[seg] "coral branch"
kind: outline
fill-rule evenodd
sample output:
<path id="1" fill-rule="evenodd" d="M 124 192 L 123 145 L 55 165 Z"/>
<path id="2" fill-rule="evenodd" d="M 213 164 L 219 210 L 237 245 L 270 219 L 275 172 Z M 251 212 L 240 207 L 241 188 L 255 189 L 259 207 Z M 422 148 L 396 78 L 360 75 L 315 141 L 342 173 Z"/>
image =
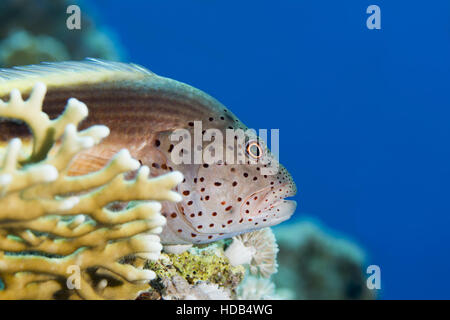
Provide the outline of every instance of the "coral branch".
<path id="1" fill-rule="evenodd" d="M 33 151 L 28 157 L 24 157 L 20 139 L 14 139 L 10 141 L 0 167 L 0 279 L 4 287 L 0 292 L 0 299 L 47 299 L 61 297 L 76 299 L 133 299 L 148 287 L 147 282 L 155 277 L 156 272 L 122 262 L 126 257 L 134 256 L 138 259 L 158 260 L 162 247 L 158 235 L 167 221 L 160 213 L 161 205 L 158 201 L 181 201 L 181 195 L 170 190 L 183 180 L 182 173 L 174 172 L 155 178 L 149 176 L 150 170 L 132 158 L 127 150 L 118 152 L 102 170 L 81 176 L 68 176 L 70 164 L 79 153 L 97 144 L 109 134 L 109 128 L 102 126 L 94 126 L 80 132 L 75 128 L 88 114 L 87 106 L 73 98 L 69 100 L 63 114 L 53 121 L 41 110 L 46 91 L 45 85 L 37 84 L 27 100 L 23 101 L 19 91 L 13 89 L 9 102 L 0 101 L 0 117 L 23 121 L 29 126 L 33 134 Z M 125 179 L 127 171 L 137 170 L 136 179 L 130 180 Z M 111 205 L 118 202 L 129 203 L 121 209 L 112 209 Z M 76 285 L 68 285 L 74 275 Z"/>

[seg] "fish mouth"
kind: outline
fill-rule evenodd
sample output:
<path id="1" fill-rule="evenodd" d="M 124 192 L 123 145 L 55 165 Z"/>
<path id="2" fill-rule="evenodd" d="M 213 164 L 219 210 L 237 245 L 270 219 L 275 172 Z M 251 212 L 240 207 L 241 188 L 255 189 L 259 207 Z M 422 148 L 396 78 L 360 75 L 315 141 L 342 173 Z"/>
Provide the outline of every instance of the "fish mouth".
<path id="1" fill-rule="evenodd" d="M 295 211 L 297 206 L 297 202 L 293 200 L 287 200 L 283 199 L 273 204 L 272 207 L 262 211 L 259 215 L 266 217 L 267 221 L 270 221 L 269 225 L 271 226 L 276 225 L 285 221 L 289 219 L 293 215 Z"/>
<path id="2" fill-rule="evenodd" d="M 251 218 L 261 220 L 268 226 L 275 225 L 287 220 L 294 214 L 297 206 L 297 202 L 286 198 L 296 195 L 296 189 L 289 183 L 284 183 L 276 188 L 276 189 L 270 186 L 258 191 L 247 197 L 241 207 L 241 216 L 244 218 Z"/>

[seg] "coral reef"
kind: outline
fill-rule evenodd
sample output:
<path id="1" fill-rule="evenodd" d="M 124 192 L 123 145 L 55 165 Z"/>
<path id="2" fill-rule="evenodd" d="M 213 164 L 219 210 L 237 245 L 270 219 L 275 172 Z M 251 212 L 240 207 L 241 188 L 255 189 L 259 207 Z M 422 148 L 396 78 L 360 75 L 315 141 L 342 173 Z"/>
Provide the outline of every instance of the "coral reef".
<path id="1" fill-rule="evenodd" d="M 268 278 L 273 274 L 277 272 L 277 263 L 276 259 L 278 251 L 278 246 L 274 235 L 270 228 L 265 228 L 256 231 L 242 234 L 234 237 L 232 242 L 225 251 L 225 254 L 232 265 L 248 265 L 252 275 L 260 275 L 263 277 Z"/>
<path id="2" fill-rule="evenodd" d="M 165 300 L 230 300 L 231 298 L 229 290 L 223 288 L 216 284 L 205 282 L 200 281 L 194 285 L 189 284 L 189 282 L 179 276 L 174 276 L 166 285 L 166 289 L 165 294 L 162 298 Z"/>
<path id="3" fill-rule="evenodd" d="M 270 228 L 264 228 L 259 230 L 239 235 L 232 238 L 232 242 L 227 247 L 224 253 L 232 266 L 245 266 L 247 273 L 243 280 L 237 288 L 235 298 L 241 300 L 270 300 L 284 298 L 276 293 L 275 289 L 275 285 L 269 278 L 277 272 L 278 265 L 277 260 L 278 246 L 274 234 Z"/>
<path id="4" fill-rule="evenodd" d="M 42 61 L 61 61 L 68 60 L 70 56 L 65 46 L 61 41 L 46 35 L 42 35 L 34 36 L 24 30 L 17 30 L 9 35 L 6 39 L 0 42 L 0 61 L 3 66 L 14 66 L 23 64 L 23 62 L 30 63 L 36 63 Z"/>
<path id="5" fill-rule="evenodd" d="M 275 228 L 273 233 L 270 227 L 233 237 L 232 241 L 226 240 L 199 247 L 193 247 L 182 253 L 162 253 L 160 260 L 147 262 L 145 268 L 155 271 L 157 278 L 151 282 L 152 289 L 141 295 L 139 299 L 175 299 L 179 300 L 202 299 L 272 300 L 277 299 L 374 299 L 375 295 L 366 286 L 366 280 L 364 272 L 364 255 L 361 249 L 351 242 L 333 235 L 315 223 L 305 221 Z"/>
<path id="6" fill-rule="evenodd" d="M 98 27 L 89 13 L 89 4 L 82 1 L 54 0 L 41 0 L 37 1 L 21 0 L 1 0 L 0 5 L 0 50 L 0 66 L 5 67 L 20 65 L 36 64 L 43 61 L 79 60 L 88 57 L 112 60 L 120 60 L 123 55 L 123 50 L 110 31 Z M 81 6 L 82 20 L 81 30 L 69 30 L 66 26 L 66 20 L 69 16 L 66 12 L 68 5 L 77 4 Z"/>
<path id="7" fill-rule="evenodd" d="M 277 288 L 277 293 L 284 292 L 283 294 L 294 299 L 371 299 L 375 298 L 374 293 L 367 288 L 364 270 L 364 255 L 361 249 L 350 241 L 331 234 L 315 223 L 308 221 L 303 221 L 274 228 L 274 232 L 281 250 L 278 255 L 279 271 L 273 278 Z"/>
<path id="8" fill-rule="evenodd" d="M 157 278 L 151 282 L 152 289 L 139 297 L 142 299 L 159 299 L 172 300 L 207 299 L 226 300 L 235 297 L 236 289 L 243 279 L 245 274 L 245 268 L 242 266 L 232 266 L 228 261 L 224 254 L 223 247 L 223 243 L 219 241 L 201 248 L 194 247 L 180 254 L 168 254 L 162 253 L 160 259 L 156 261 L 148 261 L 145 267 L 156 272 Z"/>
<path id="9" fill-rule="evenodd" d="M 160 201 L 181 201 L 181 196 L 171 189 L 183 180 L 182 173 L 175 172 L 149 179 L 149 168 L 134 160 L 126 149 L 118 152 L 102 170 L 72 177 L 69 172 L 73 160 L 79 153 L 100 143 L 109 133 L 109 128 L 98 124 L 81 131 L 77 130 L 78 124 L 87 117 L 88 109 L 83 103 L 75 99 L 69 99 L 63 114 L 52 120 L 41 110 L 46 93 L 46 85 L 37 83 L 25 102 L 19 90 L 11 90 L 9 102 L 0 101 L 0 118 L 26 123 L 33 135 L 32 141 L 12 139 L 5 148 L 0 148 L 0 299 L 184 299 L 359 299 L 372 299 L 375 295 L 365 286 L 364 256 L 361 250 L 351 242 L 329 234 L 311 222 L 302 222 L 275 228 L 276 239 L 271 229 L 267 228 L 236 236 L 231 240 L 222 240 L 208 245 L 184 246 L 163 254 L 159 236 L 166 221 L 162 214 Z"/>
<path id="10" fill-rule="evenodd" d="M 8 102 L 0 101 L 0 117 L 26 123 L 33 134 L 31 149 L 23 147 L 19 139 L 12 139 L 0 157 L 0 276 L 1 282 L 0 299 L 47 299 L 56 298 L 87 299 L 133 299 L 149 288 L 148 282 L 156 277 L 155 272 L 145 267 L 149 260 L 157 261 L 162 247 L 158 236 L 166 220 L 160 213 L 161 205 L 158 201 L 180 201 L 182 196 L 171 190 L 184 178 L 178 171 L 154 178 L 149 178 L 149 168 L 134 160 L 126 150 L 119 152 L 102 170 L 81 176 L 68 176 L 71 160 L 80 152 L 97 144 L 110 133 L 105 126 L 94 126 L 79 132 L 76 127 L 88 114 L 87 106 L 73 98 L 69 100 L 62 115 L 52 120 L 41 110 L 47 88 L 38 82 L 25 102 L 17 89 L 12 91 Z M 136 170 L 134 178 L 128 178 L 130 170 Z M 113 205 L 118 203 L 129 203 L 126 205 Z M 132 259 L 134 264 L 126 263 Z"/>

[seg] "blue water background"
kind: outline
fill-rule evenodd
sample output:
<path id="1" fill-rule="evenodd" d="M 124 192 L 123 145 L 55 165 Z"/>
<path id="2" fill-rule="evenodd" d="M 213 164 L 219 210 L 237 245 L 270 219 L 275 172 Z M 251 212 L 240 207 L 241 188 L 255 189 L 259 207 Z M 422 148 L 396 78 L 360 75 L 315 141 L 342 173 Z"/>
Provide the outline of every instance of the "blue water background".
<path id="1" fill-rule="evenodd" d="M 225 104 L 250 128 L 280 128 L 280 159 L 293 176 L 299 188 L 297 217 L 314 216 L 330 228 L 347 235 L 367 250 L 369 264 L 379 264 L 382 274 L 382 298 L 450 298 L 450 100 L 450 1 L 327 1 L 319 0 L 249 1 L 183 0 L 178 1 L 94 0 L 102 20 L 113 29 L 128 52 L 127 60 L 142 64 L 156 73 L 188 83 L 209 93 Z M 382 16 L 382 30 L 367 30 L 365 9 L 371 4 L 379 4 Z"/>

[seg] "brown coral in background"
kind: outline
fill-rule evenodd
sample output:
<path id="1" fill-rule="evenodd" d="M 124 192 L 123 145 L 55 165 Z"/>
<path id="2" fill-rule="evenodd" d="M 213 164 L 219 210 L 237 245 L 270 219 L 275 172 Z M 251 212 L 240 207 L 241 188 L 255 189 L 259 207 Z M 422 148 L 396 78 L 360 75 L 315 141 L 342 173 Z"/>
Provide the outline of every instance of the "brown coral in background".
<path id="1" fill-rule="evenodd" d="M 104 28 L 98 26 L 90 15 L 83 1 L 51 0 L 1 0 L 0 5 L 0 67 L 7 67 L 21 65 L 35 64 L 46 61 L 80 60 L 88 57 L 119 61 L 123 55 L 123 50 L 117 42 L 112 40 L 112 33 Z M 66 21 L 69 16 L 66 12 L 68 5 L 77 4 L 81 6 L 82 26 L 80 30 L 69 30 L 66 26 Z"/>

